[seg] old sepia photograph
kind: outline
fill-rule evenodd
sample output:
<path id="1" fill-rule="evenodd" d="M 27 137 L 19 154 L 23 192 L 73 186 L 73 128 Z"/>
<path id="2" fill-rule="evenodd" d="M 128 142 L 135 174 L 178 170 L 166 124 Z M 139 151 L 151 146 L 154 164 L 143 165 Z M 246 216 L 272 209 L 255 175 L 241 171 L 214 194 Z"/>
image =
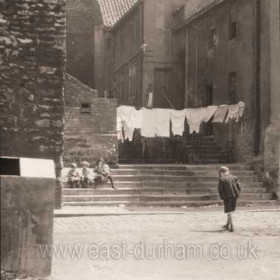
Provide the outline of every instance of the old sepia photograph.
<path id="1" fill-rule="evenodd" d="M 1 280 L 253 280 L 280 280 L 280 0 L 0 0 L 0 144 L 1 234 Z"/>

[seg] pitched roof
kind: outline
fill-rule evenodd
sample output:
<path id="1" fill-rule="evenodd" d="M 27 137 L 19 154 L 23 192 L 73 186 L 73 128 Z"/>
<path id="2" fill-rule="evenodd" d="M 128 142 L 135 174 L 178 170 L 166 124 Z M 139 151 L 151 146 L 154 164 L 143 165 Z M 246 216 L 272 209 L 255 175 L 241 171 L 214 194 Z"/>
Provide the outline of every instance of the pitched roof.
<path id="1" fill-rule="evenodd" d="M 207 11 L 213 7 L 223 2 L 225 0 L 187 0 L 185 6 L 185 20 L 189 20 L 194 18 Z"/>
<path id="2" fill-rule="evenodd" d="M 139 1 L 137 0 L 98 0 L 99 3 L 102 16 L 104 25 L 109 28 L 113 27 L 134 5 Z"/>

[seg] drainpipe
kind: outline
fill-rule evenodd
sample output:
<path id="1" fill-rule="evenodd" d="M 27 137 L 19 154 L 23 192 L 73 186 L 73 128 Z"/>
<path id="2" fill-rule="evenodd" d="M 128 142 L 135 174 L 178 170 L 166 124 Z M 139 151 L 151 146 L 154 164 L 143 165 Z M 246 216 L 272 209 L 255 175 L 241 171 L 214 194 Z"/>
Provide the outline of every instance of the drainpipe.
<path id="1" fill-rule="evenodd" d="M 144 49 L 142 49 L 141 56 L 140 61 L 141 59 L 141 86 L 140 93 L 137 94 L 140 94 L 139 103 L 137 102 L 138 103 L 137 106 L 142 107 L 143 107 L 143 99 L 144 87 L 143 89 L 144 83 Z M 141 8 L 139 10 L 141 14 L 139 15 L 141 18 L 141 41 L 142 39 L 141 45 L 143 45 L 145 44 L 144 35 L 144 1 L 142 1 L 139 7 Z"/>
<path id="2" fill-rule="evenodd" d="M 259 155 L 260 149 L 261 124 L 261 104 L 260 85 L 260 81 L 261 73 L 260 75 L 261 67 L 261 53 L 260 55 L 261 49 L 261 23 L 260 25 L 261 15 L 260 0 L 255 0 L 255 133 L 254 152 L 256 156 Z"/>

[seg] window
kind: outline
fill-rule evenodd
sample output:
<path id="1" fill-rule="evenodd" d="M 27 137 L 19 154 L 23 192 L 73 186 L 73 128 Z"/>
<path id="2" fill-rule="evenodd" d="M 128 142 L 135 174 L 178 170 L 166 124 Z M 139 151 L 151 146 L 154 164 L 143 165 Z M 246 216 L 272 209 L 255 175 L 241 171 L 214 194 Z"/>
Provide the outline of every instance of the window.
<path id="1" fill-rule="evenodd" d="M 229 32 L 229 39 L 231 40 L 236 37 L 237 33 L 237 25 L 236 8 L 236 2 L 235 0 L 230 2 L 230 15 Z"/>
<path id="2" fill-rule="evenodd" d="M 84 114 L 90 114 L 91 112 L 91 108 L 90 103 L 82 103 L 80 108 L 80 112 Z"/>
<path id="3" fill-rule="evenodd" d="M 209 38 L 209 49 L 215 48 L 213 47 L 216 45 L 217 39 L 216 31 L 215 27 L 212 27 L 210 31 Z"/>
<path id="4" fill-rule="evenodd" d="M 229 103 L 231 104 L 235 104 L 237 100 L 236 96 L 237 82 L 237 77 L 236 72 L 231 72 L 229 75 Z"/>
<path id="5" fill-rule="evenodd" d="M 119 95 L 119 101 L 122 102 L 124 98 L 124 92 L 125 94 L 124 89 L 125 91 L 124 86 L 124 76 L 121 76 L 120 79 Z"/>
<path id="6" fill-rule="evenodd" d="M 206 86 L 206 92 L 205 99 L 205 103 L 204 105 L 206 106 L 213 105 L 213 84 L 211 83 L 207 85 Z"/>
<path id="7" fill-rule="evenodd" d="M 136 95 L 137 87 L 137 77 L 136 79 L 137 71 L 137 63 L 135 62 L 129 64 L 129 94 L 130 96 L 134 96 Z"/>
<path id="8" fill-rule="evenodd" d="M 117 98 L 117 83 L 115 78 L 113 81 L 113 98 Z"/>

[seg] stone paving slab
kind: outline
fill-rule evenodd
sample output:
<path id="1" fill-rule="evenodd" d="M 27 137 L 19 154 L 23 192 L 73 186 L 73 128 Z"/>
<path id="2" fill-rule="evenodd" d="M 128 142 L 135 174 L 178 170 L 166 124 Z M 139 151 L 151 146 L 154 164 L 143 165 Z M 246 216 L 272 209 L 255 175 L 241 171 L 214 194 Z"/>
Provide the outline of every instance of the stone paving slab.
<path id="1" fill-rule="evenodd" d="M 235 233 L 221 231 L 221 226 L 225 221 L 225 215 L 220 212 L 184 212 L 182 216 L 170 211 L 168 215 L 151 215 L 144 213 L 140 215 L 99 216 L 54 218 L 54 244 L 56 248 L 75 248 L 75 254 L 70 254 L 68 250 L 64 256 L 57 254 L 53 257 L 53 270 L 51 280 L 83 280 L 96 279 L 109 280 L 120 279 L 124 280 L 139 279 L 161 279 L 165 280 L 180 279 L 201 279 L 212 280 L 216 279 L 243 280 L 279 280 L 280 254 L 280 211 L 260 211 L 262 212 L 242 211 L 234 213 Z"/>
<path id="2" fill-rule="evenodd" d="M 118 215 L 130 215 L 153 214 L 182 214 L 188 212 L 223 212 L 223 206 L 217 206 L 213 206 L 197 207 L 190 208 L 184 207 L 126 207 L 114 207 L 116 206 L 108 207 L 90 207 L 84 206 L 80 207 L 66 206 L 61 209 L 57 209 L 53 212 L 55 217 L 67 217 L 90 216 L 95 216 Z M 280 211 L 280 205 L 266 206 L 238 207 L 237 211 L 249 212 L 272 211 Z"/>

